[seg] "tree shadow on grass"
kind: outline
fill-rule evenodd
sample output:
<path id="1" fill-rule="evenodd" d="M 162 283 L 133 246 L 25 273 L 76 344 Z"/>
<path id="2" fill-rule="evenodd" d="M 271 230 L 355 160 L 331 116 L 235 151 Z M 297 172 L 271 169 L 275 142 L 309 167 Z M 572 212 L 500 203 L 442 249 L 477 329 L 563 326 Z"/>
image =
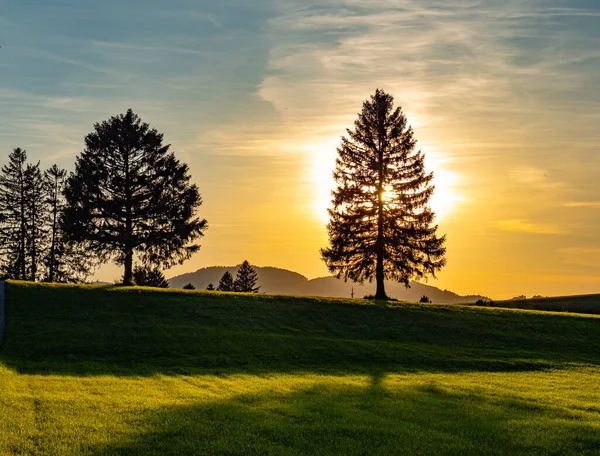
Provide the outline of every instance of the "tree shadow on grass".
<path id="1" fill-rule="evenodd" d="M 377 380 L 370 386 L 344 386 L 322 385 L 288 394 L 267 392 L 253 395 L 241 395 L 231 399 L 157 410 L 144 415 L 134 425 L 138 433 L 104 445 L 83 448 L 81 452 L 102 455 L 143 454 L 148 455 L 238 454 L 317 454 L 321 455 L 458 454 L 464 455 L 547 454 L 597 454 L 600 443 L 598 428 L 591 425 L 591 419 L 571 410 L 510 398 L 449 391 L 434 385 L 388 389 Z"/>
<path id="2" fill-rule="evenodd" d="M 598 364 L 600 357 L 600 319 L 468 308 L 393 304 L 393 308 L 368 305 L 352 305 L 345 301 L 244 295 L 161 292 L 139 289 L 20 286 L 8 283 L 6 339 L 0 353 L 0 363 L 21 373 L 86 376 L 99 375 L 133 376 L 249 373 L 254 374 L 297 372 L 334 373 L 500 371 L 534 371 L 574 364 Z"/>

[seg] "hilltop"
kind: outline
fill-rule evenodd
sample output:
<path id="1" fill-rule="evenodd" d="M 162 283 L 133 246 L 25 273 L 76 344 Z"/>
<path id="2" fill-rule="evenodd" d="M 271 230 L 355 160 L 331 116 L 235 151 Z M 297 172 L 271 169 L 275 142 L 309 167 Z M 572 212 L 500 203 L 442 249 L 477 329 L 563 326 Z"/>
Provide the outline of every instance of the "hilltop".
<path id="1" fill-rule="evenodd" d="M 289 270 L 271 267 L 254 267 L 258 274 L 258 283 L 261 293 L 329 297 L 350 297 L 353 289 L 356 297 L 361 298 L 365 296 L 374 294 L 376 285 L 367 283 L 363 286 L 331 277 L 316 278 L 311 280 L 300 274 Z M 428 296 L 434 303 L 456 304 L 474 302 L 479 299 L 489 299 L 483 296 L 477 295 L 461 296 L 448 290 L 441 290 L 436 287 L 413 281 L 409 290 L 402 284 L 388 282 L 385 287 L 389 296 L 403 301 L 416 302 L 424 295 Z M 194 272 L 181 275 L 169 279 L 170 286 L 174 288 L 181 288 L 190 282 L 198 289 L 205 289 L 211 283 L 216 286 L 225 271 L 229 271 L 235 276 L 240 265 L 228 267 L 220 266 L 201 268 Z"/>

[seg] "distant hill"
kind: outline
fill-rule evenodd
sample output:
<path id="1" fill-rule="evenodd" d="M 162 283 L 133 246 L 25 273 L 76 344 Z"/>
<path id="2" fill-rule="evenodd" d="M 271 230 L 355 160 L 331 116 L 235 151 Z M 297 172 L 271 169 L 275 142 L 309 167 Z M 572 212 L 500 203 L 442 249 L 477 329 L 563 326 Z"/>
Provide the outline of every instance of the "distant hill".
<path id="1" fill-rule="evenodd" d="M 271 267 L 255 267 L 259 278 L 260 292 L 270 294 L 282 294 L 335 297 L 350 297 L 353 289 L 356 297 L 361 298 L 375 293 L 375 283 L 367 283 L 363 286 L 337 279 L 333 277 L 323 277 L 310 280 L 300 274 L 288 270 Z M 486 297 L 477 295 L 461 296 L 453 292 L 417 282 L 413 282 L 408 290 L 401 284 L 387 282 L 386 287 L 387 294 L 394 298 L 407 301 L 416 302 L 424 295 L 428 296 L 434 303 L 463 303 L 474 302 L 478 299 L 487 299 Z M 220 266 L 201 268 L 195 272 L 181 275 L 169 279 L 169 283 L 172 288 L 181 288 L 190 282 L 198 289 L 205 289 L 210 282 L 216 287 L 225 271 L 229 271 L 235 276 L 239 266 L 226 267 Z"/>

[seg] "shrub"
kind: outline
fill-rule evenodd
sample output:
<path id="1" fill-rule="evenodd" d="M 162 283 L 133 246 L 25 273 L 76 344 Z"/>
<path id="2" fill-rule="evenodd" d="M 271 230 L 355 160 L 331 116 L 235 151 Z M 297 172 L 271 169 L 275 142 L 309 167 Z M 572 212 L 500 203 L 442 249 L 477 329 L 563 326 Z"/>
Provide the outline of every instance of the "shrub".
<path id="1" fill-rule="evenodd" d="M 195 290 L 196 288 L 193 284 L 189 283 L 183 287 L 183 289 L 188 290 Z"/>
<path id="2" fill-rule="evenodd" d="M 422 303 L 432 303 L 432 301 L 425 295 L 424 295 L 420 298 L 419 302 Z"/>

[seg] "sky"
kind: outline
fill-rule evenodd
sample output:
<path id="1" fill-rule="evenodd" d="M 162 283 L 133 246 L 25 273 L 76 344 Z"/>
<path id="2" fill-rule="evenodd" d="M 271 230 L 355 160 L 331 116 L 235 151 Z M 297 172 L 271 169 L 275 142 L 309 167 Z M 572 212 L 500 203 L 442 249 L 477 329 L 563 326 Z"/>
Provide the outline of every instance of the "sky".
<path id="1" fill-rule="evenodd" d="M 164 1 L 0 0 L 0 164 L 15 146 L 26 149 L 30 158 L 46 167 L 54 163 L 70 170 L 94 124 L 131 108 L 162 133 L 179 158 L 188 163 L 204 200 L 199 214 L 210 222 L 199 253 L 187 262 L 167 272 L 167 277 L 211 265 L 236 265 L 247 259 L 254 265 L 288 268 L 311 278 L 328 275 L 318 250 L 327 245 L 326 212 L 333 183 L 331 175 L 341 135 L 352 125 L 364 101 L 379 87 L 392 94 L 409 119 L 429 169 L 435 173 L 436 192 L 432 201 L 441 234 L 447 234 L 447 266 L 429 284 L 463 294 L 479 293 L 498 299 L 522 295 L 558 295 L 600 292 L 600 8 L 597 0 L 322 0 L 176 0 Z M 109 265 L 96 272 L 100 280 L 114 281 L 121 270 Z"/>

